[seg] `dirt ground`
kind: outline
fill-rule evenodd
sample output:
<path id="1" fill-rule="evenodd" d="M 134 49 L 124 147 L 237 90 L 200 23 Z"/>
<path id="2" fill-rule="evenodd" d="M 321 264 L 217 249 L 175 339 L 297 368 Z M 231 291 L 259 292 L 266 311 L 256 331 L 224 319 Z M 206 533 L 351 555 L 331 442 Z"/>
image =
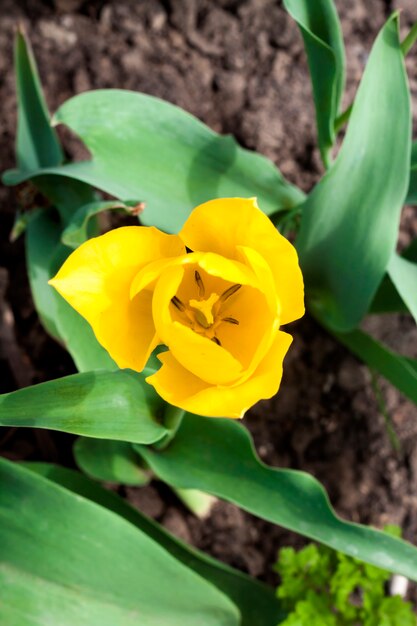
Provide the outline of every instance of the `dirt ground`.
<path id="1" fill-rule="evenodd" d="M 218 132 L 234 134 L 242 145 L 271 157 L 288 179 L 307 192 L 322 173 L 316 142 L 314 115 L 310 85 L 302 41 L 297 28 L 275 0 L 132 0 L 84 2 L 80 0 L 0 0 L 0 69 L 2 169 L 13 166 L 13 145 L 16 119 L 12 55 L 13 30 L 18 19 L 26 25 L 38 62 L 49 106 L 52 111 L 73 94 L 91 89 L 116 87 L 141 91 L 164 98 L 190 111 Z M 417 408 L 384 381 L 379 384 L 401 446 L 398 453 L 393 448 L 377 401 L 370 372 L 307 317 L 292 327 L 296 339 L 287 359 L 281 392 L 273 400 L 259 404 L 244 418 L 263 460 L 273 465 L 304 469 L 324 483 L 338 513 L 348 519 L 380 527 L 386 523 L 400 524 L 407 539 L 417 543 Z M 2 187 L 0 221 L 0 392 L 4 392 L 74 372 L 70 357 L 45 334 L 37 319 L 26 278 L 23 240 L 11 245 L 8 239 L 16 204 L 14 191 Z M 122 495 L 175 534 L 236 567 L 272 583 L 277 583 L 272 568 L 279 546 L 302 545 L 302 538 L 244 513 L 232 505 L 218 502 L 209 518 L 202 522 L 189 514 L 165 486 L 155 482 L 144 489 L 120 488 Z M 411 0 L 338 0 L 347 50 L 348 74 L 345 106 L 351 102 L 375 35 L 393 9 L 401 7 L 403 32 L 417 17 L 417 5 Z M 40 459 L 72 465 L 71 437 L 48 432 L 0 429 L 0 454 L 13 459 Z M 417 330 L 405 315 L 368 320 L 366 328 L 401 352 L 417 357 Z M 408 207 L 403 216 L 400 246 L 417 234 L 417 215 Z M 415 112 L 417 108 L 417 51 L 407 59 Z M 78 154 L 77 143 L 67 140 L 68 151 Z"/>

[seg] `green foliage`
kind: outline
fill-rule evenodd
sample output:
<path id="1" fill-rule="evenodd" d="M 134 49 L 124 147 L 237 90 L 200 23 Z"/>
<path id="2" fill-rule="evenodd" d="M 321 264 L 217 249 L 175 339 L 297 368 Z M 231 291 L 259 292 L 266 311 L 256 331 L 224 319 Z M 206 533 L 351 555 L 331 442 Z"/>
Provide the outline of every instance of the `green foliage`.
<path id="1" fill-rule="evenodd" d="M 296 243 L 306 284 L 308 303 L 311 311 L 325 324 L 335 330 L 345 332 L 353 329 L 366 313 L 385 273 L 396 244 L 400 212 L 407 190 L 409 174 L 411 123 L 409 91 L 399 39 L 398 16 L 394 15 L 388 21 L 378 36 L 372 50 L 358 90 L 346 135 L 335 163 L 313 189 L 302 207 L 301 229 Z M 395 116 L 392 108 L 395 101 Z"/>
<path id="2" fill-rule="evenodd" d="M 98 480 L 129 485 L 135 485 L 140 486 L 148 483 L 151 477 L 149 472 L 140 466 L 138 457 L 134 452 L 131 444 L 123 441 L 115 441 L 104 439 L 81 437 L 74 444 L 73 451 L 77 464 L 81 470 L 90 476 Z"/>
<path id="3" fill-rule="evenodd" d="M 330 166 L 330 152 L 335 139 L 335 125 L 343 92 L 345 79 L 345 59 L 343 39 L 339 20 L 333 0 L 284 0 L 284 6 L 297 23 L 303 36 L 312 82 L 316 113 L 319 146 L 323 162 L 326 166 Z"/>
<path id="4" fill-rule="evenodd" d="M 417 622 L 410 603 L 405 602 L 401 597 L 385 597 L 384 585 L 390 579 L 390 574 L 386 571 L 325 547 L 311 544 L 297 552 L 292 548 L 280 549 L 276 570 L 280 574 L 281 583 L 277 590 L 278 597 L 289 615 L 279 626 L 416 626 Z M 399 527 L 387 527 L 385 531 L 394 536 L 400 536 Z"/>
<path id="5" fill-rule="evenodd" d="M 99 213 L 110 210 L 115 210 L 129 212 L 127 205 L 117 201 L 95 201 L 81 206 L 74 212 L 68 225 L 62 233 L 61 240 L 63 244 L 71 248 L 75 249 L 90 237 L 89 228 L 92 218 L 96 217 Z"/>
<path id="6" fill-rule="evenodd" d="M 24 426 L 55 429 L 66 432 L 92 437 L 122 441 L 132 441 L 149 444 L 161 439 L 168 432 L 161 422 L 166 405 L 150 385 L 146 383 L 142 374 L 128 370 L 119 370 L 115 372 L 102 371 L 77 374 L 25 388 L 0 396 L 0 426 Z"/>
<path id="7" fill-rule="evenodd" d="M 388 273 L 399 295 L 416 322 L 417 324 L 417 291 L 416 287 L 417 283 L 417 264 L 395 253 L 394 253 L 391 258 L 388 268 Z"/>
<path id="8" fill-rule="evenodd" d="M 29 222 L 26 235 L 26 248 L 28 264 L 28 271 L 31 288 L 36 307 L 44 326 L 51 335 L 65 346 L 71 355 L 79 371 L 90 371 L 96 369 L 116 369 L 116 365 L 108 354 L 97 341 L 89 324 L 48 284 L 48 280 L 55 274 L 71 250 L 61 243 L 61 227 L 58 221 L 55 210 L 49 209 L 42 211 Z"/>
<path id="9" fill-rule="evenodd" d="M 56 165 L 62 162 L 63 156 L 58 140 L 50 124 L 49 113 L 44 99 L 36 65 L 31 47 L 23 32 L 19 30 L 16 35 L 14 53 L 17 88 L 18 110 L 18 123 L 16 149 L 16 154 L 19 168 L 23 170 L 30 170 L 38 167 Z"/>
<path id="10" fill-rule="evenodd" d="M 71 128 L 92 152 L 93 160 L 56 167 L 10 172 L 4 180 L 12 184 L 44 174 L 67 177 L 86 182 L 123 200 L 139 198 L 147 204 L 140 220 L 146 225 L 155 225 L 168 232 L 177 232 L 193 208 L 200 203 L 218 197 L 238 196 L 245 197 L 257 196 L 261 207 L 268 215 L 283 208 L 290 208 L 303 201 L 304 193 L 287 183 L 272 162 L 260 155 L 241 148 L 231 136 L 221 137 L 191 115 L 168 103 L 148 95 L 119 90 L 96 90 L 79 95 L 67 101 L 54 116 L 55 123 L 61 123 Z"/>
<path id="11" fill-rule="evenodd" d="M 338 333 L 330 331 L 333 335 L 355 355 L 362 360 L 370 367 L 377 372 L 382 375 L 394 385 L 405 395 L 417 404 L 417 360 L 402 356 L 394 352 L 360 329 L 347 333 Z"/>
<path id="12" fill-rule="evenodd" d="M 417 142 L 413 142 L 411 152 L 410 177 L 409 186 L 407 196 L 405 200 L 406 204 L 415 205 L 417 204 Z"/>
<path id="13" fill-rule="evenodd" d="M 81 474 L 72 470 L 49 464 L 30 463 L 25 465 L 31 470 L 38 473 L 50 480 L 114 513 L 140 530 L 175 558 L 229 597 L 238 608 L 241 616 L 241 626 L 273 626 L 285 616 L 280 604 L 274 593 L 273 589 L 226 565 L 184 543 L 172 535 L 167 530 L 132 507 L 125 501 L 108 490 L 104 489 Z"/>
<path id="14" fill-rule="evenodd" d="M 226 595 L 181 562 L 138 527 L 111 511 L 27 469 L 0 458 L 0 533 L 1 539 L 0 562 L 0 623 L 5 626 L 71 626 L 84 624 L 90 626 L 196 626 L 240 626 L 241 620 L 237 607 Z"/>
<path id="15" fill-rule="evenodd" d="M 174 232 L 179 230 L 194 205 L 217 196 L 258 196 L 259 204 L 268 215 L 286 214 L 283 229 L 302 224 L 297 243 L 306 281 L 309 309 L 338 339 L 416 402 L 417 362 L 394 354 L 355 328 L 378 292 L 380 310 L 399 306 L 416 314 L 414 259 L 394 256 L 400 210 L 408 188 L 408 201 L 415 202 L 417 161 L 415 145 L 412 150 L 410 183 L 410 118 L 409 95 L 398 31 L 398 16 L 391 17 L 377 38 L 355 101 L 348 130 L 335 164 L 329 165 L 344 80 L 344 53 L 339 23 L 332 0 L 314 2 L 286 0 L 285 4 L 298 23 L 304 38 L 313 84 L 320 149 L 329 170 L 308 196 L 286 182 L 270 160 L 240 147 L 233 138 L 219 136 L 186 112 L 150 96 L 115 90 L 100 90 L 75 97 L 63 104 L 53 119 L 75 131 L 93 155 L 90 161 L 62 165 L 62 151 L 51 125 L 29 44 L 20 33 L 16 42 L 19 124 L 17 142 L 17 170 L 6 175 L 9 184 L 32 178 L 52 206 L 34 211 L 26 223 L 29 278 L 36 306 L 47 330 L 67 347 L 79 370 L 113 370 L 116 366 L 96 341 L 90 327 L 46 284 L 73 247 L 98 232 L 96 216 L 102 210 L 125 208 L 119 201 L 101 202 L 91 187 L 96 187 L 124 200 L 135 197 L 146 202 L 141 222 Z M 79 442 L 75 448 L 79 464 L 93 477 L 136 484 L 144 479 L 137 467 L 137 453 L 161 479 L 179 489 L 197 489 L 220 496 L 255 514 L 352 555 L 360 555 L 367 565 L 339 555 L 330 591 L 335 603 L 330 607 L 315 586 L 328 582 L 335 554 L 312 547 L 297 558 L 288 551 L 282 561 L 292 579 L 285 592 L 287 602 L 300 598 L 286 626 L 332 626 L 338 613 L 351 621 L 359 609 L 348 601 L 359 585 L 363 590 L 363 610 L 375 607 L 364 626 L 401 626 L 408 626 L 408 612 L 398 600 L 375 593 L 381 576 L 372 563 L 417 579 L 417 549 L 401 540 L 336 518 L 321 485 L 306 473 L 268 468 L 257 459 L 247 432 L 237 423 L 186 416 L 174 440 L 162 451 L 148 446 L 172 435 L 164 425 L 165 405 L 139 375 L 128 372 L 100 371 L 81 374 L 0 397 L 0 425 L 46 427 L 96 438 Z M 193 617 L 193 623 L 236 625 L 240 618 L 222 593 L 210 596 L 213 584 L 220 591 L 224 582 L 229 596 L 242 611 L 243 626 L 269 626 L 277 622 L 277 605 L 266 599 L 259 616 L 250 605 L 257 607 L 256 588 L 188 552 L 130 513 L 121 513 L 129 528 L 69 492 L 0 463 L 3 479 L 14 487 L 0 491 L 1 523 L 6 524 L 7 565 L 0 550 L 0 576 L 7 589 L 7 603 L 0 604 L 0 616 L 6 624 L 35 624 L 15 611 L 22 596 L 31 605 L 49 598 L 53 623 L 77 623 L 80 617 L 73 612 L 87 606 L 92 623 L 131 623 L 125 606 L 137 608 L 135 588 L 143 595 L 149 581 L 130 564 L 126 538 L 137 526 L 175 556 L 168 566 L 176 579 L 175 559 L 199 574 L 193 577 L 181 570 L 199 602 L 207 588 L 205 610 Z M 126 606 L 113 601 L 113 589 L 97 569 L 95 541 L 110 553 L 119 546 L 119 533 L 129 568 L 115 578 Z M 172 594 L 169 619 L 160 611 L 158 589 L 151 595 L 158 609 L 140 622 L 145 625 L 189 623 L 179 617 L 184 596 Z M 77 557 L 69 575 L 60 559 L 59 545 L 69 543 Z M 69 515 L 88 548 L 84 561 L 69 533 Z M 48 564 L 61 575 L 51 586 L 36 549 L 47 550 Z M 102 501 L 112 511 L 121 507 L 101 494 L 88 498 Z M 71 586 L 82 590 L 81 603 L 72 605 Z M 85 570 L 92 575 L 94 589 L 76 576 Z M 72 478 L 70 491 L 92 491 Z M 140 560 L 140 540 L 132 538 L 132 552 Z M 100 524 L 108 524 L 115 534 L 110 538 Z M 26 538 L 30 528 L 32 544 L 15 538 Z M 199 588 L 203 576 L 211 583 Z M 99 590 L 99 601 L 90 601 Z M 104 613 L 102 601 L 111 607 Z M 117 573 L 124 569 L 117 560 Z"/>
<path id="16" fill-rule="evenodd" d="M 401 540 L 368 527 L 343 521 L 336 516 L 328 501 L 327 495 L 320 483 L 307 473 L 292 470 L 271 468 L 263 464 L 256 455 L 250 435 L 242 425 L 233 420 L 206 418 L 186 415 L 174 439 L 166 449 L 157 451 L 149 446 L 135 445 L 137 451 L 157 477 L 176 488 L 195 489 L 212 494 L 236 504 L 243 509 L 269 521 L 319 541 L 345 553 L 357 556 L 367 562 L 405 575 L 417 581 L 417 548 Z"/>

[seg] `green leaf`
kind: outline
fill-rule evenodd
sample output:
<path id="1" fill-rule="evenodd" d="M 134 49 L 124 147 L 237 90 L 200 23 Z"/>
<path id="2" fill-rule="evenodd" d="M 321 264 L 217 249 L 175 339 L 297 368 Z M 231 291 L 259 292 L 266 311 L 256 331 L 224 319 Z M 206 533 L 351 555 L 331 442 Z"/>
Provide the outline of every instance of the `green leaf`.
<path id="1" fill-rule="evenodd" d="M 388 274 L 386 274 L 375 295 L 370 308 L 369 313 L 374 314 L 397 312 L 409 312 L 409 309 L 397 290 Z M 414 239 L 401 254 L 401 258 L 415 264 L 417 263 L 417 239 Z M 414 286 L 413 285 L 412 292 L 415 291 Z"/>
<path id="2" fill-rule="evenodd" d="M 410 175 L 409 186 L 406 199 L 405 204 L 413 205 L 417 205 L 417 142 L 412 142 L 411 152 Z"/>
<path id="3" fill-rule="evenodd" d="M 196 205 L 216 197 L 240 196 L 245 197 L 257 196 L 261 209 L 268 214 L 283 208 L 289 208 L 303 201 L 304 193 L 286 182 L 272 162 L 260 155 L 241 148 L 231 136 L 220 136 L 191 115 L 171 104 L 147 95 L 119 90 L 97 90 L 78 95 L 65 103 L 54 116 L 55 122 L 65 124 L 81 138 L 94 157 L 91 161 L 79 162 L 55 168 L 35 169 L 29 174 L 19 171 L 6 174 L 4 180 L 10 185 L 43 173 L 63 175 L 84 181 L 121 199 L 140 198 L 147 205 L 140 217 L 143 224 L 157 226 L 167 231 L 177 232 Z"/>
<path id="4" fill-rule="evenodd" d="M 119 370 L 115 372 L 100 371 L 78 374 L 39 384 L 0 396 L 0 426 L 21 426 L 50 429 L 93 437 L 150 444 L 167 434 L 167 430 L 156 420 L 162 417 L 165 406 L 163 401 L 138 373 L 127 370 Z"/>
<path id="5" fill-rule="evenodd" d="M 392 351 L 366 333 L 360 330 L 356 330 L 349 333 L 338 333 L 331 331 L 337 340 L 345 346 L 356 356 L 387 379 L 412 401 L 417 404 L 417 361 L 407 358 Z"/>
<path id="6" fill-rule="evenodd" d="M 390 258 L 395 249 L 400 213 L 408 184 L 411 133 L 409 92 L 398 35 L 398 15 L 389 19 L 376 40 L 357 94 L 346 136 L 335 163 L 310 194 L 302 208 L 302 220 L 297 245 L 304 274 L 310 308 L 326 325 L 338 331 L 347 331 L 355 328 L 368 309 L 386 270 Z"/>
<path id="7" fill-rule="evenodd" d="M 395 253 L 394 253 L 391 258 L 388 268 L 388 273 L 398 293 L 417 323 L 417 264 L 410 261 Z"/>
<path id="8" fill-rule="evenodd" d="M 61 164 L 63 157 L 62 152 L 56 135 L 50 124 L 50 119 L 43 95 L 35 60 L 30 45 L 23 32 L 19 30 L 16 35 L 14 52 L 17 89 L 18 113 L 18 126 L 16 148 L 16 155 L 20 170 L 30 170 Z"/>
<path id="9" fill-rule="evenodd" d="M 377 616 L 373 615 L 370 616 L 369 621 L 364 622 L 364 626 L 416 626 L 417 622 L 417 619 L 410 602 L 406 602 L 398 596 L 388 598 L 384 598 L 379 608 Z"/>
<path id="10" fill-rule="evenodd" d="M 129 212 L 126 204 L 116 201 L 95 201 L 79 207 L 72 217 L 71 220 L 63 232 L 61 238 L 63 244 L 71 248 L 75 249 L 89 238 L 88 228 L 91 218 L 95 217 L 100 213 L 109 210 L 122 210 Z"/>
<path id="11" fill-rule="evenodd" d="M 370 314 L 382 314 L 398 312 L 407 313 L 408 309 L 398 292 L 388 274 L 386 274 L 375 295 L 368 312 Z"/>
<path id="12" fill-rule="evenodd" d="M 83 438 L 79 438 L 75 443 L 73 447 L 73 453 L 78 467 L 89 476 L 98 480 L 129 485 L 134 485 L 139 486 L 148 483 L 150 479 L 150 474 L 146 472 L 144 468 L 140 466 L 138 456 L 134 451 L 131 444 L 123 441 L 115 441 L 103 439 Z"/>
<path id="13" fill-rule="evenodd" d="M 243 426 L 231 420 L 206 418 L 187 415 L 169 447 L 159 452 L 144 446 L 134 446 L 156 475 L 169 484 L 181 488 L 199 489 L 234 503 L 244 509 L 269 521 L 319 541 L 342 552 L 383 568 L 397 572 L 417 581 L 417 548 L 403 541 L 370 528 L 340 520 L 331 509 L 324 488 L 311 476 L 299 471 L 270 468 L 264 465 L 255 454 L 249 434 Z"/>
<path id="14" fill-rule="evenodd" d="M 279 626 L 338 626 L 337 618 L 333 612 L 329 607 L 325 597 L 316 593 L 309 591 L 306 599 L 298 602 L 294 612 Z"/>
<path id="15" fill-rule="evenodd" d="M 326 590 L 332 575 L 332 571 L 336 557 L 336 552 L 321 546 L 312 543 L 308 545 L 300 551 L 296 551 L 290 547 L 281 549 L 279 553 L 279 558 L 275 568 L 279 574 L 281 579 L 281 583 L 277 590 L 278 597 L 283 600 L 285 607 L 289 610 L 293 610 L 296 603 L 300 600 L 304 598 L 309 590 Z"/>
<path id="16" fill-rule="evenodd" d="M 0 558 L 0 586 L 1 590 L 0 623 L 9 626 L 34 626 L 87 624 L 91 626 L 195 626 L 238 626 L 240 621 L 237 609 L 224 594 L 186 567 L 139 529 L 113 513 L 24 468 L 0 458 L 0 532 L 2 539 Z"/>
<path id="17" fill-rule="evenodd" d="M 89 499 L 121 516 L 146 534 L 178 560 L 211 583 L 228 596 L 236 605 L 241 613 L 242 622 L 241 626 L 274 626 L 286 616 L 282 611 L 272 589 L 242 573 L 222 563 L 186 544 L 170 534 L 161 526 L 130 506 L 115 494 L 103 489 L 79 473 L 54 465 L 35 463 L 25 464 L 30 469 L 39 473 L 84 497 Z"/>
<path id="18" fill-rule="evenodd" d="M 324 164 L 329 166 L 330 153 L 335 137 L 335 123 L 344 89 L 345 75 L 345 58 L 344 47 L 340 23 L 333 0 L 284 0 L 284 6 L 299 26 L 304 41 L 312 82 L 315 105 L 319 147 Z"/>
<path id="19" fill-rule="evenodd" d="M 61 228 L 54 210 L 44 210 L 28 223 L 26 242 L 26 251 L 29 279 L 32 293 L 37 311 L 44 326 L 49 333 L 67 348 L 79 371 L 89 371 L 95 369 L 116 369 L 114 362 L 98 342 L 89 324 L 48 284 L 48 280 L 55 274 L 66 258 L 70 250 L 60 243 Z"/>

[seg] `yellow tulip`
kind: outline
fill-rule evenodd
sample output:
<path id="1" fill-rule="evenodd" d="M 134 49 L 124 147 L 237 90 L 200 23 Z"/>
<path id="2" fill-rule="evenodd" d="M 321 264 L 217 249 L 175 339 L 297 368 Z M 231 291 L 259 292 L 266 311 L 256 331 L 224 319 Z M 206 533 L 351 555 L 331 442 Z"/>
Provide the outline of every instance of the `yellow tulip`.
<path id="1" fill-rule="evenodd" d="M 168 235 L 152 227 L 132 226 L 119 228 L 86 242 L 71 254 L 50 284 L 90 323 L 98 340 L 120 367 L 141 371 L 157 345 L 164 344 L 169 349 L 158 355 L 163 367 L 146 379 L 166 401 L 189 412 L 207 416 L 239 418 L 258 400 L 272 397 L 278 390 L 281 381 L 283 360 L 293 338 L 280 330 L 280 326 L 301 317 L 304 312 L 303 281 L 295 249 L 276 229 L 258 207 L 255 199 L 228 198 L 210 201 L 194 209 L 178 235 Z"/>

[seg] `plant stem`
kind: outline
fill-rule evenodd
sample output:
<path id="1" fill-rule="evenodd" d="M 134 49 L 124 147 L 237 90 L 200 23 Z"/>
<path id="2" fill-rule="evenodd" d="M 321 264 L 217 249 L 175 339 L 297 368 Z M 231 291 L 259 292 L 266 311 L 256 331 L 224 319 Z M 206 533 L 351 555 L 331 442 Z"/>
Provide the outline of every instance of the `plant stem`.
<path id="1" fill-rule="evenodd" d="M 208 516 L 214 503 L 217 503 L 217 498 L 199 490 L 193 489 L 180 489 L 171 486 L 171 488 L 192 513 L 201 519 L 203 519 Z"/>

